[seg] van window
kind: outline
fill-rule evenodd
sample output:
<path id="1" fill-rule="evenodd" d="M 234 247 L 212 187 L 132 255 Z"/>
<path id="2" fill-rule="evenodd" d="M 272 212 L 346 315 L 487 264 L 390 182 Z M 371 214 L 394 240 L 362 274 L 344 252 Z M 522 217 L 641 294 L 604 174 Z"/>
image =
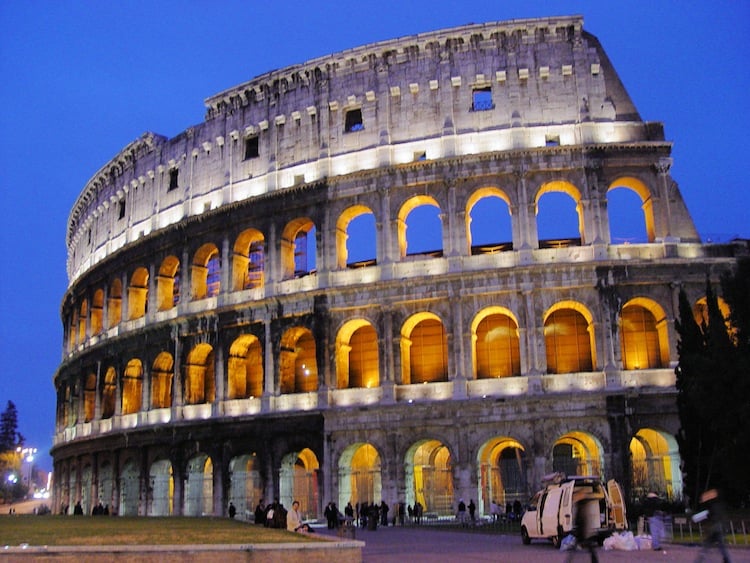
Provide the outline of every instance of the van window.
<path id="1" fill-rule="evenodd" d="M 527 505 L 527 511 L 535 511 L 537 508 L 541 494 L 540 492 L 537 492 L 529 501 Z"/>

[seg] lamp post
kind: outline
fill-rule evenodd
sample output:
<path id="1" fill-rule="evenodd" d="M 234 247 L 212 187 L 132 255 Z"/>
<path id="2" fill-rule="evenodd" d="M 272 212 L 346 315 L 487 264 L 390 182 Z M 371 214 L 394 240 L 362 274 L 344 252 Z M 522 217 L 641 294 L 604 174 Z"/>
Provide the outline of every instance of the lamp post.
<path id="1" fill-rule="evenodd" d="M 30 447 L 24 448 L 18 447 L 16 451 L 20 454 L 21 459 L 22 463 L 27 463 L 27 470 L 24 474 L 23 470 L 23 466 L 21 472 L 25 477 L 25 481 L 27 486 L 31 489 L 31 481 L 33 466 L 34 457 L 38 450 L 35 448 Z"/>

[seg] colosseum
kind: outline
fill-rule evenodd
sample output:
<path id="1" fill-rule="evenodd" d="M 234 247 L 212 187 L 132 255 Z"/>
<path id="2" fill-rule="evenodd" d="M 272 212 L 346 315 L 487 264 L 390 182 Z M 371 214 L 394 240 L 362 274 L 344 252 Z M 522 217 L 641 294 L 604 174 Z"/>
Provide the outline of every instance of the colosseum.
<path id="1" fill-rule="evenodd" d="M 671 147 L 661 123 L 643 121 L 597 38 L 584 30 L 581 16 L 474 24 L 370 44 L 267 73 L 207 98 L 205 120 L 170 139 L 150 132 L 131 142 L 93 175 L 74 203 L 66 229 L 68 288 L 62 301 L 63 357 L 54 378 L 57 400 L 54 446 L 54 511 L 62 511 L 79 501 L 87 513 L 100 502 L 117 515 L 223 515 L 231 501 L 245 519 L 261 499 L 299 500 L 307 518 L 320 517 L 326 503 L 420 502 L 429 516 L 451 515 L 459 498 L 474 499 L 482 516 L 492 504 L 526 500 L 546 473 L 595 474 L 619 480 L 631 500 L 652 487 L 673 498 L 682 492 L 675 385 L 677 296 L 684 288 L 700 316 L 706 280 L 734 267 L 742 245 L 702 243 L 671 172 Z M 615 216 L 630 219 L 642 235 L 624 239 L 614 233 Z"/>

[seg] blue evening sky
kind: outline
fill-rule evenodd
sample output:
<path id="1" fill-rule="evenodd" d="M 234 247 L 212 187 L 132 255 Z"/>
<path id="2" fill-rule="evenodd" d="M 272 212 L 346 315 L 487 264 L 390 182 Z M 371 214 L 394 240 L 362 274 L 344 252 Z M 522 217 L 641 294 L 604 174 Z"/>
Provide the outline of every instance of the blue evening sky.
<path id="1" fill-rule="evenodd" d="M 11 399 L 19 409 L 19 429 L 29 445 L 47 452 L 52 445 L 55 411 L 53 377 L 62 355 L 61 299 L 66 289 L 66 223 L 70 209 L 86 182 L 116 153 L 147 130 L 171 137 L 204 119 L 203 99 L 265 72 L 363 44 L 470 23 L 532 17 L 583 14 L 586 29 L 599 38 L 644 120 L 664 122 L 667 139 L 674 141 L 674 175 L 703 238 L 750 237 L 746 216 L 750 193 L 741 182 L 748 155 L 741 136 L 750 131 L 746 96 L 750 90 L 750 1 L 631 0 L 626 2 L 590 1 L 461 1 L 441 0 L 338 2 L 287 0 L 263 1 L 5 0 L 0 2 L 0 244 L 4 254 L 0 282 L 0 411 Z M 44 456 L 41 465 L 50 470 L 51 458 Z"/>

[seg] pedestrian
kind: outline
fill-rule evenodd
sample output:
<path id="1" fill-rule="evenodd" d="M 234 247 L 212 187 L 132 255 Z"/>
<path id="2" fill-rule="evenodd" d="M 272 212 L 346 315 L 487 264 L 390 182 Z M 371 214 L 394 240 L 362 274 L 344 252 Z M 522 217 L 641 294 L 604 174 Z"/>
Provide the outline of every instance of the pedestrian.
<path id="1" fill-rule="evenodd" d="M 599 522 L 594 522 L 592 516 L 598 516 L 598 509 L 590 513 L 587 509 L 586 503 L 592 501 L 586 501 L 578 500 L 574 506 L 575 516 L 573 534 L 576 540 L 576 544 L 583 549 L 587 550 L 590 555 L 591 563 L 598 563 L 598 559 L 595 548 L 597 541 L 594 530 L 599 526 Z M 569 551 L 566 559 L 566 563 L 572 562 L 576 556 L 577 546 Z"/>
<path id="2" fill-rule="evenodd" d="M 493 523 L 497 523 L 500 519 L 500 508 L 496 501 L 493 499 L 491 502 L 490 508 L 490 512 L 492 520 Z"/>
<path id="3" fill-rule="evenodd" d="M 655 492 L 649 492 L 644 503 L 644 516 L 646 517 L 651 536 L 652 550 L 661 550 L 661 543 L 664 537 L 664 514 L 662 510 L 662 501 Z"/>
<path id="4" fill-rule="evenodd" d="M 303 522 L 299 509 L 300 505 L 299 501 L 293 500 L 292 507 L 288 512 L 286 516 L 286 526 L 287 530 L 297 532 L 309 532 L 310 530 L 309 526 Z"/>
<path id="5" fill-rule="evenodd" d="M 472 526 L 476 525 L 475 524 L 476 517 L 475 516 L 476 510 L 476 506 L 473 500 L 474 499 L 470 499 L 470 502 L 468 506 L 468 509 L 470 521 Z"/>
<path id="6" fill-rule="evenodd" d="M 457 514 L 456 516 L 459 523 L 463 528 L 466 524 L 466 505 L 463 499 L 459 499 Z"/>
<path id="7" fill-rule="evenodd" d="M 422 522 L 423 508 L 422 504 L 418 501 L 415 502 L 414 510 L 414 514 L 416 521 L 416 525 L 421 525 Z"/>
<path id="8" fill-rule="evenodd" d="M 236 514 L 236 508 L 234 504 L 230 501 L 228 512 L 230 519 L 234 519 L 234 518 Z"/>
<path id="9" fill-rule="evenodd" d="M 380 524 L 385 527 L 389 526 L 388 525 L 388 519 L 389 505 L 383 500 L 381 500 L 380 509 Z"/>
<path id="10" fill-rule="evenodd" d="M 730 563 L 730 559 L 728 551 L 724 542 L 724 529 L 727 519 L 726 508 L 717 489 L 713 488 L 704 492 L 700 498 L 700 506 L 703 510 L 694 516 L 693 520 L 697 522 L 705 520 L 706 528 L 704 541 L 696 563 L 702 562 L 711 547 L 716 544 L 722 556 L 724 563 Z"/>
<path id="11" fill-rule="evenodd" d="M 254 520 L 255 524 L 260 525 L 266 525 L 266 508 L 264 505 L 264 500 L 265 499 L 261 498 L 256 506 L 254 513 Z"/>

